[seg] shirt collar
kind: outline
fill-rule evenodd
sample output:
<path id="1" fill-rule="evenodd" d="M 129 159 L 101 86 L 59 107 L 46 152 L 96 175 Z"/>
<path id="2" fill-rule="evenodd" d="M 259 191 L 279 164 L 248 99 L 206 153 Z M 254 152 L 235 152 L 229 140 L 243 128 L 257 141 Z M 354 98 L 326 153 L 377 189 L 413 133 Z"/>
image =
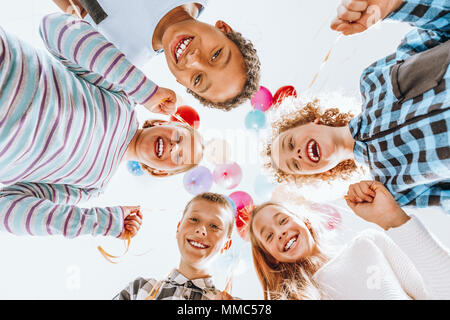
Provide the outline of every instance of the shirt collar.
<path id="1" fill-rule="evenodd" d="M 168 280 L 176 283 L 179 285 L 184 285 L 189 281 L 191 282 L 200 289 L 209 291 L 210 290 L 215 290 L 215 286 L 214 285 L 211 277 L 206 278 L 190 279 L 187 278 L 178 271 L 180 270 L 175 269 L 167 276 Z"/>

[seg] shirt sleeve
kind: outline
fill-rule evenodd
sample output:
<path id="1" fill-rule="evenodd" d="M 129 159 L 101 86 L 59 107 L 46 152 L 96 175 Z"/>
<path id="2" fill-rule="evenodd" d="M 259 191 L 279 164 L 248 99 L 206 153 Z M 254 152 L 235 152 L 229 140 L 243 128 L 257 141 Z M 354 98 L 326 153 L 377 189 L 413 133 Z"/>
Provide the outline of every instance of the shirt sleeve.
<path id="1" fill-rule="evenodd" d="M 145 104 L 154 94 L 159 87 L 149 79 L 137 68 L 126 59 L 124 54 L 120 51 L 102 35 L 93 28 L 88 22 L 76 19 L 73 15 L 56 13 L 45 16 L 42 21 L 40 27 L 40 34 L 48 50 L 53 55 L 70 70 L 79 76 L 97 86 L 99 86 L 111 91 L 123 91 L 138 104 Z"/>
<path id="2" fill-rule="evenodd" d="M 397 228 L 392 228 L 387 231 L 388 236 L 397 244 L 413 263 L 421 275 L 424 281 L 426 289 L 431 299 L 450 299 L 450 252 L 436 239 L 431 235 L 417 217 L 411 215 L 411 219 L 403 225 Z"/>
<path id="3" fill-rule="evenodd" d="M 388 16 L 387 19 L 401 21 L 410 23 L 413 26 L 426 30 L 432 31 L 438 34 L 442 38 L 448 38 L 450 35 L 450 4 L 448 0 L 404 0 L 400 7 Z"/>
<path id="4" fill-rule="evenodd" d="M 123 231 L 124 212 L 121 207 L 91 208 L 79 208 L 76 204 L 100 192 L 95 189 L 82 189 L 67 185 L 59 185 L 39 183 L 18 183 L 0 190 L 0 230 L 17 235 L 45 236 L 54 235 L 61 235 L 68 238 L 73 238 L 82 235 L 98 235 L 119 237 Z"/>
<path id="5" fill-rule="evenodd" d="M 417 186 L 411 190 L 417 195 L 411 204 L 419 208 L 426 208 L 432 206 L 440 206 L 446 214 L 450 214 L 450 182 L 445 182 L 429 187 L 425 185 Z"/>
<path id="6" fill-rule="evenodd" d="M 148 295 L 151 291 L 156 281 L 153 279 L 146 279 L 139 277 L 141 278 L 138 278 L 132 282 L 113 298 L 113 300 L 138 300 L 140 294 L 142 290 L 145 290 L 145 295 L 148 296 Z"/>

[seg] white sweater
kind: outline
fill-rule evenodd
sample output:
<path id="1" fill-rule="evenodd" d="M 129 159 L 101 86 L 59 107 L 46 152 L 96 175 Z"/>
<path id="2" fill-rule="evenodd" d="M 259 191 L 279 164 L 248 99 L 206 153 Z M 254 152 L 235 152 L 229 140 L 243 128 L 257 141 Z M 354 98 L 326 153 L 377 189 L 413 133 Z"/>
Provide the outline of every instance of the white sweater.
<path id="1" fill-rule="evenodd" d="M 430 234 L 417 217 L 411 216 L 410 220 L 402 226 L 383 232 L 375 230 L 367 230 L 361 233 L 356 237 L 335 257 L 318 270 L 313 277 L 323 292 L 325 299 L 347 299 L 351 300 L 362 299 L 366 300 L 423 299 L 450 299 L 450 253 Z"/>

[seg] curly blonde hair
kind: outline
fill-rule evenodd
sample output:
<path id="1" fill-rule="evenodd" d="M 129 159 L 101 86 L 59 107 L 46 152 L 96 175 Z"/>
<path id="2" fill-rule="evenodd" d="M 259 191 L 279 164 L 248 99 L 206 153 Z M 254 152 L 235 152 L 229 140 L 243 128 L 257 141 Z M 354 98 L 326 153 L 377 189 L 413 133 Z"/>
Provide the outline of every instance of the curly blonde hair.
<path id="1" fill-rule="evenodd" d="M 272 144 L 273 138 L 290 129 L 313 122 L 319 118 L 318 124 L 334 127 L 342 127 L 347 125 L 354 116 L 352 113 L 341 113 L 338 108 L 329 108 L 322 112 L 319 104 L 319 100 L 310 101 L 302 108 L 293 112 L 282 115 L 279 119 L 273 122 L 271 136 L 272 137 L 266 145 L 263 150 L 266 160 L 264 167 L 273 173 L 276 179 L 280 183 L 284 182 L 293 183 L 300 185 L 320 181 L 328 181 L 338 179 L 348 180 L 359 168 L 353 159 L 345 160 L 341 162 L 333 168 L 323 173 L 308 175 L 297 175 L 285 173 L 275 166 L 272 159 Z"/>

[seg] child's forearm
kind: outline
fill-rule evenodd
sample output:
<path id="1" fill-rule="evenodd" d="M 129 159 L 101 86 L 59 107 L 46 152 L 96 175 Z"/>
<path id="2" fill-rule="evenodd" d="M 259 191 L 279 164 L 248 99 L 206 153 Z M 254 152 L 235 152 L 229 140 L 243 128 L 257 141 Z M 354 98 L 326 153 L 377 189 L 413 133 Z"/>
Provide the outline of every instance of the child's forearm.
<path id="1" fill-rule="evenodd" d="M 137 103 L 144 104 L 152 97 L 158 87 L 150 80 L 138 69 L 127 60 L 123 53 L 122 53 L 102 35 L 98 32 L 87 22 L 66 14 L 52 14 L 44 17 L 40 27 L 41 36 L 50 52 L 65 63 L 71 69 L 76 72 L 82 73 L 84 71 L 95 73 L 99 77 L 96 81 L 91 80 L 95 85 L 99 85 L 103 79 L 109 83 L 107 88 L 116 91 L 122 90 Z M 110 88 L 109 84 L 113 84 L 116 88 Z"/>
<path id="2" fill-rule="evenodd" d="M 411 220 L 399 227 L 390 229 L 387 233 L 411 260 L 423 278 L 425 283 L 426 289 L 431 299 L 450 299 L 450 252 L 445 248 L 434 238 L 417 218 L 413 216 Z"/>

